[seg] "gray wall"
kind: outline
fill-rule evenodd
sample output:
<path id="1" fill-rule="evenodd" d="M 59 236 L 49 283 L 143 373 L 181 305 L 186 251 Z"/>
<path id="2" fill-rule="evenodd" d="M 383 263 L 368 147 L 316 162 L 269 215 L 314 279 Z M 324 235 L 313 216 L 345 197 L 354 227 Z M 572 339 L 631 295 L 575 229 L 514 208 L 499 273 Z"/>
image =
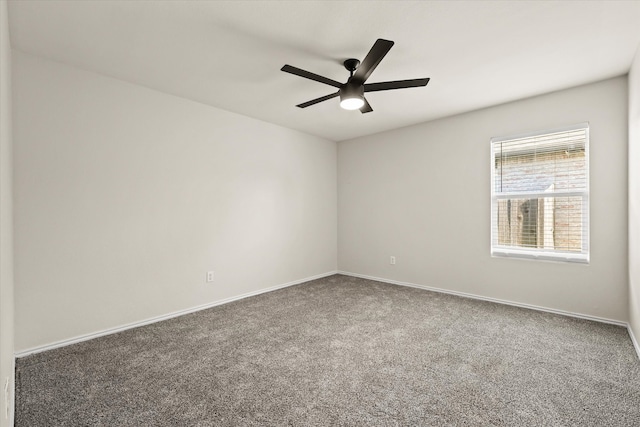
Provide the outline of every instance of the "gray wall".
<path id="1" fill-rule="evenodd" d="M 338 144 L 336 181 L 336 144 L 325 140 L 14 51 L 14 105 L 16 245 L 16 351 L 22 351 L 336 270 L 337 245 L 339 270 L 626 322 L 629 314 L 635 331 L 640 330 L 640 286 L 638 282 L 638 232 L 638 169 L 630 167 L 627 181 L 627 128 L 629 132 L 628 165 L 638 164 L 638 70 L 638 55 L 628 81 L 623 77 L 345 142 Z M 581 122 L 591 122 L 591 264 L 587 266 L 489 257 L 489 138 L 496 136 Z M 8 38 L 3 30 L 2 61 L 2 263 L 2 378 L 10 376 L 13 350 L 11 252 L 11 118 Z M 216 270 L 214 285 L 203 282 L 206 270 Z M 389 255 L 397 256 L 397 265 L 389 266 Z M 630 203 L 627 223 L 627 184 Z M 339 214 L 336 218 L 336 186 Z"/>
<path id="2" fill-rule="evenodd" d="M 630 325 L 636 340 L 640 339 L 640 45 L 629 73 L 629 141 L 628 154 L 629 176 L 629 296 Z"/>
<path id="3" fill-rule="evenodd" d="M 13 407 L 11 403 L 13 399 L 14 381 L 13 365 L 14 361 L 14 325 L 13 320 L 14 312 L 13 253 L 12 236 L 13 232 L 12 217 L 13 202 L 12 191 L 12 143 L 11 62 L 11 53 L 7 15 L 7 3 L 3 0 L 0 4 L 0 171 L 0 340 L 0 410 L 0 427 L 11 425 Z M 7 408 L 5 404 L 4 385 L 9 378 L 9 415 L 7 418 Z"/>
<path id="4" fill-rule="evenodd" d="M 14 51 L 15 230 L 16 314 L 16 351 L 22 351 L 322 274 L 337 270 L 336 143 L 323 139 Z M 204 282 L 207 270 L 215 270 L 215 283 Z"/>
<path id="5" fill-rule="evenodd" d="M 342 142 L 338 145 L 338 266 L 341 271 L 471 294 L 619 321 L 628 321 L 627 197 L 627 78 L 621 77 L 605 81 L 383 133 Z M 589 265 L 497 258 L 490 257 L 490 137 L 570 125 L 590 121 L 590 155 L 591 261 Z M 390 265 L 388 258 L 393 255 L 398 260 L 396 265 Z"/>

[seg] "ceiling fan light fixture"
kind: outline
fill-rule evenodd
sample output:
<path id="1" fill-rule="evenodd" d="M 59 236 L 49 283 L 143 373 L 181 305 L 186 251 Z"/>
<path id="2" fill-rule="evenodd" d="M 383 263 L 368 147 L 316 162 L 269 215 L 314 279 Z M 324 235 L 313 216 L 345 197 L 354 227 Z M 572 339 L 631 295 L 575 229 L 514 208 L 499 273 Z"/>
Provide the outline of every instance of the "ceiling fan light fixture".
<path id="1" fill-rule="evenodd" d="M 360 108 L 364 105 L 364 100 L 361 98 L 357 97 L 354 97 L 350 98 L 345 98 L 341 99 L 340 105 L 343 109 L 350 110 L 356 110 Z"/>
<path id="2" fill-rule="evenodd" d="M 343 109 L 350 110 L 356 110 L 361 108 L 364 104 L 364 90 L 363 85 L 356 85 L 347 83 L 341 88 L 340 93 L 340 105 Z"/>

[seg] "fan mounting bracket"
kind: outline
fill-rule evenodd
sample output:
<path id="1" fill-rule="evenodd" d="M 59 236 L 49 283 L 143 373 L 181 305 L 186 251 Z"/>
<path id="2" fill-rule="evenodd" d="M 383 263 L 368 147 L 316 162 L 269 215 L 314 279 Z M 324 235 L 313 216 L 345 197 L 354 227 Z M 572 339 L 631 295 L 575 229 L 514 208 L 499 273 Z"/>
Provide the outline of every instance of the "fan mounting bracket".
<path id="1" fill-rule="evenodd" d="M 343 63 L 345 67 L 350 73 L 352 75 L 354 74 L 353 73 L 357 68 L 360 64 L 360 60 L 353 58 L 348 58 L 350 59 L 346 59 Z"/>

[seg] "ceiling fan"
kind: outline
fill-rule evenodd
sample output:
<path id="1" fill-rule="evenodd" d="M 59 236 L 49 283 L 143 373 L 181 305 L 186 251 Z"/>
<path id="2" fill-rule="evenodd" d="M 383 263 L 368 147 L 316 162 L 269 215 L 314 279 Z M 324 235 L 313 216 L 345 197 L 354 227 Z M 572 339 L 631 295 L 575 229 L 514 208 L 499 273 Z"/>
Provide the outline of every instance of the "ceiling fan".
<path id="1" fill-rule="evenodd" d="M 337 92 L 299 104 L 297 107 L 304 108 L 340 96 L 340 106 L 345 109 L 350 110 L 360 109 L 361 113 L 367 113 L 373 110 L 365 98 L 363 93 L 378 91 L 426 86 L 430 79 L 428 78 L 371 83 L 365 83 L 378 65 L 394 44 L 392 40 L 377 39 L 372 48 L 362 62 L 353 58 L 345 60 L 343 64 L 350 73 L 350 77 L 345 84 L 289 65 L 284 65 L 280 70 L 338 88 Z"/>

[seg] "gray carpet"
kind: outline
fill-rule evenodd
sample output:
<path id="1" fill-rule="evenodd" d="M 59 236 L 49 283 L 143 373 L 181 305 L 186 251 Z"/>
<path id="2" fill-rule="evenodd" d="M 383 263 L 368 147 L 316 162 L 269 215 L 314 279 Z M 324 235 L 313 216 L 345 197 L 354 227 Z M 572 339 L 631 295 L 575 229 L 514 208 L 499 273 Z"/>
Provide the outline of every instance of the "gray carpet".
<path id="1" fill-rule="evenodd" d="M 436 426 L 640 426 L 640 365 L 625 328 L 350 277 L 337 275 L 143 327 L 19 359 L 17 363 L 16 426 L 267 426 L 271 425 Z"/>

